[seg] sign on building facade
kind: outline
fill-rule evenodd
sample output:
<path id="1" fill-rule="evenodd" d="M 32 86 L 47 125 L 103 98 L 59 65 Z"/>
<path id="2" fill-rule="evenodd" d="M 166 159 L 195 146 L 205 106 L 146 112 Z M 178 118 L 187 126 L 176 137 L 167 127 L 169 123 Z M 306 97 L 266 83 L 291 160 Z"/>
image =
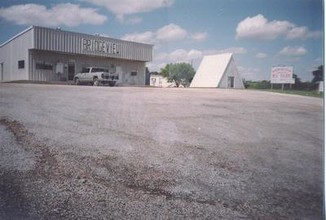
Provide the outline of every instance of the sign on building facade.
<path id="1" fill-rule="evenodd" d="M 82 47 L 83 51 L 87 51 L 99 53 L 112 54 L 120 54 L 120 47 L 122 47 L 118 44 L 113 43 L 107 40 L 90 39 L 82 38 Z"/>

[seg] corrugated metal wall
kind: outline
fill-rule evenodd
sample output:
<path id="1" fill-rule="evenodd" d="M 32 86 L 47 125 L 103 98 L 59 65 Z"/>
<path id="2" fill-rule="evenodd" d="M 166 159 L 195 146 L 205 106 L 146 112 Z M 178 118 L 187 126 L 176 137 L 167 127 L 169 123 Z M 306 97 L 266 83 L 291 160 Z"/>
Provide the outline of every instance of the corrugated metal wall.
<path id="1" fill-rule="evenodd" d="M 146 71 L 145 62 L 141 61 L 134 61 L 130 60 L 116 59 L 105 57 L 100 57 L 80 55 L 70 54 L 65 54 L 48 51 L 32 50 L 29 51 L 30 63 L 30 74 L 29 79 L 39 81 L 66 81 L 68 74 L 68 69 L 66 68 L 69 63 L 73 64 L 75 67 L 75 74 L 81 71 L 83 67 L 95 66 L 109 68 L 112 63 L 117 69 L 117 73 L 119 73 L 120 79 L 118 83 L 120 85 L 145 85 L 145 73 Z M 52 65 L 54 69 L 50 70 L 38 69 L 36 66 L 37 63 L 42 63 Z M 65 71 L 61 74 L 57 74 L 55 70 L 57 63 L 63 63 L 65 67 Z M 137 76 L 134 76 L 130 73 L 137 72 Z"/>
<path id="2" fill-rule="evenodd" d="M 152 51 L 153 45 L 137 43 L 110 38 L 77 33 L 65 31 L 60 30 L 34 26 L 34 43 L 35 49 L 60 52 L 69 53 L 98 56 L 132 60 L 149 62 L 152 61 Z M 112 47 L 116 47 L 115 50 L 120 53 L 114 53 Z M 86 46 L 85 42 L 89 42 L 91 45 Z"/>
<path id="3" fill-rule="evenodd" d="M 33 47 L 33 33 L 31 27 L 22 32 L 7 41 L 0 46 L 0 69 L 2 66 L 2 76 L 0 79 L 1 81 L 22 80 L 28 80 L 29 61 L 28 56 L 28 49 Z M 24 61 L 24 68 L 18 68 L 18 61 Z"/>
<path id="4" fill-rule="evenodd" d="M 54 66 L 60 62 L 66 65 L 70 63 L 74 64 L 76 72 L 80 71 L 81 67 L 96 65 L 108 66 L 113 64 L 122 68 L 122 73 L 121 83 L 131 85 L 143 85 L 145 80 L 145 62 L 152 61 L 152 53 L 153 45 L 138 43 L 103 37 L 77 33 L 42 27 L 32 26 L 0 45 L 0 81 L 21 80 L 31 80 L 54 81 L 63 80 L 61 75 L 56 74 L 53 68 L 43 68 L 38 64 Z M 18 61 L 24 62 L 24 68 L 18 67 Z M 136 76 L 130 74 L 136 71 L 138 76 Z"/>

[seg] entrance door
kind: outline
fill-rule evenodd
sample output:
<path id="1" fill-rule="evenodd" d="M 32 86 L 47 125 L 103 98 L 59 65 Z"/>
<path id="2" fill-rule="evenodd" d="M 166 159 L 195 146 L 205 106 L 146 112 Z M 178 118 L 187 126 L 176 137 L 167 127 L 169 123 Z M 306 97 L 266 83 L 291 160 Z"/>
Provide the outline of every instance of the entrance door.
<path id="1" fill-rule="evenodd" d="M 228 79 L 228 88 L 234 88 L 234 76 L 229 76 Z"/>
<path id="2" fill-rule="evenodd" d="M 4 66 L 3 68 L 4 64 L 5 63 L 1 63 L 0 66 L 0 81 L 3 81 L 4 77 L 4 72 L 3 74 L 4 70 Z"/>
<path id="3" fill-rule="evenodd" d="M 72 81 L 75 75 L 75 63 L 68 63 L 68 80 L 71 81 Z"/>

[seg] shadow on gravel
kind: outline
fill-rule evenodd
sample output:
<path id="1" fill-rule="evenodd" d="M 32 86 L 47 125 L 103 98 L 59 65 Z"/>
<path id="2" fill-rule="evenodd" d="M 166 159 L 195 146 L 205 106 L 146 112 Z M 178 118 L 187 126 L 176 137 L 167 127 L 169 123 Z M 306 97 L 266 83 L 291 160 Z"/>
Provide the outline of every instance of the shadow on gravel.
<path id="1" fill-rule="evenodd" d="M 44 147 L 31 139 L 32 137 L 20 122 L 6 118 L 0 118 L 0 125 L 4 126 L 10 136 L 13 135 L 15 148 L 3 152 L 12 159 L 21 159 L 21 162 L 12 161 L 10 167 L 4 167 L 0 166 L 0 219 L 22 219 L 26 220 L 35 219 L 43 219 L 41 211 L 38 205 L 42 200 L 34 199 L 39 196 L 36 192 L 40 190 L 35 182 L 47 176 L 50 176 L 51 170 L 49 168 L 57 166 L 56 160 L 50 152 L 48 148 Z M 34 155 L 36 159 L 35 167 L 28 164 L 24 165 L 29 167 L 26 169 L 19 169 L 20 163 L 28 162 L 25 157 L 29 157 L 30 155 Z M 6 148 L 10 148 L 14 146 L 2 146 L 0 153 Z M 16 154 L 21 154 L 18 158 L 15 157 Z M 44 169 L 46 165 L 47 169 Z"/>
<path id="2" fill-rule="evenodd" d="M 35 216 L 30 216 L 30 209 L 29 205 L 30 203 L 26 197 L 23 192 L 23 184 L 25 177 L 24 173 L 14 169 L 14 165 L 11 169 L 0 167 L 0 219 L 35 219 Z M 0 119 L 0 125 L 4 126 L 7 129 L 14 135 L 17 140 L 21 140 L 21 137 L 26 136 L 22 125 L 15 121 L 11 121 L 7 119 Z M 10 153 L 17 153 L 14 148 Z M 1 146 L 4 147 L 14 147 L 12 146 Z M 2 144 L 6 144 L 3 141 Z"/>
<path id="3" fill-rule="evenodd" d="M 313 190 L 303 184 L 303 188 L 296 189 L 302 184 L 296 184 L 296 176 L 285 174 L 277 179 L 265 178 L 266 173 L 252 172 L 250 179 L 244 179 L 243 186 L 243 195 L 248 197 L 253 195 L 257 196 L 251 200 L 240 199 L 236 196 L 222 195 L 224 185 L 219 188 L 206 184 L 201 179 L 185 180 L 187 176 L 175 171 L 166 171 L 143 164 L 133 163 L 115 155 L 108 155 L 101 157 L 82 156 L 75 152 L 61 154 L 37 141 L 33 138 L 33 134 L 29 133 L 20 122 L 6 118 L 0 118 L 0 124 L 6 127 L 13 135 L 22 148 L 34 154 L 36 158 L 36 164 L 34 169 L 27 172 L 7 171 L 0 166 L 0 219 L 86 219 L 88 214 L 89 219 L 107 219 L 113 212 L 118 218 L 128 217 L 124 211 L 134 211 L 133 214 L 138 214 L 139 207 L 131 206 L 135 203 L 142 203 L 150 206 L 152 201 L 160 198 L 160 208 L 155 209 L 154 204 L 149 210 L 149 216 L 153 217 L 150 212 L 159 211 L 164 207 L 174 207 L 177 213 L 183 210 L 188 217 L 193 215 L 192 210 L 196 209 L 212 217 L 216 210 L 223 210 L 225 217 L 231 213 L 249 219 L 286 219 L 290 216 L 299 216 L 298 211 L 308 219 L 318 219 L 320 209 L 319 205 L 322 201 L 321 196 L 318 190 Z M 176 147 L 173 156 L 187 154 L 202 155 L 208 167 L 214 170 L 213 174 L 228 173 L 225 178 L 235 175 L 239 179 L 244 172 L 255 171 L 255 167 L 250 169 L 242 168 L 237 164 L 222 157 L 215 153 L 208 155 L 202 146 L 188 145 L 181 149 Z M 204 187 L 209 194 L 201 194 L 203 190 L 198 190 L 198 194 L 192 192 L 174 191 L 170 189 L 188 182 L 196 186 Z M 256 161 L 257 166 L 262 166 L 267 163 L 266 158 L 260 158 L 259 155 L 266 155 L 271 156 L 274 151 L 259 152 L 256 148 L 257 157 L 253 157 L 249 160 L 261 159 L 261 164 Z M 271 188 L 266 187 L 266 179 L 275 183 Z M 184 210 L 182 205 L 189 206 L 189 210 Z M 288 177 L 287 182 L 282 181 L 284 177 Z M 100 206 L 102 202 L 106 206 Z M 121 207 L 116 205 L 123 203 Z"/>
<path id="4" fill-rule="evenodd" d="M 24 183 L 20 182 L 25 178 L 18 172 L 7 172 L 0 169 L 0 205 L 1 203 L 0 212 L 0 219 L 22 219 L 26 220 L 39 219 L 34 216 L 30 214 L 30 206 L 29 208 L 30 203 L 27 198 L 23 194 L 21 186 Z"/>

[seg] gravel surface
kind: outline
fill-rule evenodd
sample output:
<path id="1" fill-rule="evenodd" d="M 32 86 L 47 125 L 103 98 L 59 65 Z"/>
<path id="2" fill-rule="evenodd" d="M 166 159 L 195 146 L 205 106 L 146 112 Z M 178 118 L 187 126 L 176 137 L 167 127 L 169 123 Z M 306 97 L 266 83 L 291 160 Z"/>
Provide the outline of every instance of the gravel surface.
<path id="1" fill-rule="evenodd" d="M 322 219 L 323 171 L 323 99 L 243 90 L 199 89 L 171 89 L 79 86 L 12 84 L 0 84 L 0 219 Z"/>

